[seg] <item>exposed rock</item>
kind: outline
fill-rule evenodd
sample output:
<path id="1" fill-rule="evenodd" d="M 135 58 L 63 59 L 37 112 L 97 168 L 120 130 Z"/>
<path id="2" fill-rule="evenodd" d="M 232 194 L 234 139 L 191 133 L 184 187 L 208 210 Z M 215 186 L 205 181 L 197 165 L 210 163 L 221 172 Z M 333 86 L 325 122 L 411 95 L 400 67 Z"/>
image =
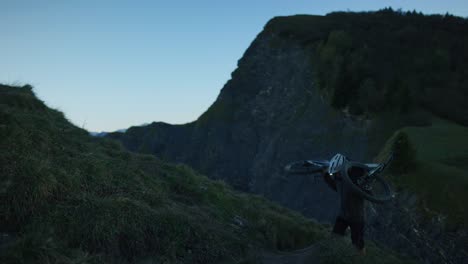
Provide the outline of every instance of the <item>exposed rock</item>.
<path id="1" fill-rule="evenodd" d="M 338 200 L 335 194 L 327 188 L 323 182 L 312 177 L 296 176 L 286 176 L 282 170 L 285 164 L 293 160 L 317 158 L 328 158 L 337 152 L 344 153 L 355 159 L 363 159 L 367 157 L 367 132 L 370 125 L 368 121 L 356 120 L 330 107 L 315 87 L 309 52 L 299 45 L 289 42 L 269 33 L 262 33 L 252 44 L 240 61 L 238 68 L 222 90 L 216 102 L 196 122 L 180 126 L 174 126 L 162 123 L 154 123 L 145 127 L 131 127 L 126 134 L 111 134 L 110 136 L 121 140 L 129 150 L 151 153 L 169 161 L 186 163 L 212 178 L 224 180 L 239 189 L 261 194 L 319 220 L 328 222 L 334 218 Z"/>

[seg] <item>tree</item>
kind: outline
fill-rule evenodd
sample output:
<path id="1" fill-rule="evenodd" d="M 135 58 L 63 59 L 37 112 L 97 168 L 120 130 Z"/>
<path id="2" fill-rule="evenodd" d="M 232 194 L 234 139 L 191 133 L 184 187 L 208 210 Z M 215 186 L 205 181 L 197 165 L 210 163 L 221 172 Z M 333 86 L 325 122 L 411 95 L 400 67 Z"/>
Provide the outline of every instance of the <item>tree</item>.
<path id="1" fill-rule="evenodd" d="M 378 88 L 375 82 L 372 78 L 367 78 L 361 83 L 360 87 L 358 97 L 360 107 L 367 113 L 374 112 L 378 112 L 383 110 L 383 106 L 385 100 L 382 89 Z"/>

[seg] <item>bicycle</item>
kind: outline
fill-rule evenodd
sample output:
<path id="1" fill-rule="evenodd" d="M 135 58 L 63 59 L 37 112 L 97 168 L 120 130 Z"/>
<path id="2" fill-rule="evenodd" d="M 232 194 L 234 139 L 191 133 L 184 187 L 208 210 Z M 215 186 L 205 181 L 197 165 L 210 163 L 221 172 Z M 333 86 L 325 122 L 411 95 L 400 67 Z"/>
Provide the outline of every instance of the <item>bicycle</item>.
<path id="1" fill-rule="evenodd" d="M 343 181 L 351 186 L 352 190 L 358 195 L 369 201 L 376 203 L 382 203 L 387 202 L 394 198 L 395 196 L 388 182 L 383 179 L 380 175 L 393 159 L 393 154 L 390 154 L 383 163 L 365 163 L 352 161 L 346 158 L 341 170 L 340 170 Z M 292 162 L 286 165 L 284 169 L 289 174 L 316 174 L 320 172 L 323 172 L 330 167 L 331 160 L 303 160 Z M 352 167 L 361 167 L 366 173 L 352 180 L 348 174 L 348 170 Z"/>

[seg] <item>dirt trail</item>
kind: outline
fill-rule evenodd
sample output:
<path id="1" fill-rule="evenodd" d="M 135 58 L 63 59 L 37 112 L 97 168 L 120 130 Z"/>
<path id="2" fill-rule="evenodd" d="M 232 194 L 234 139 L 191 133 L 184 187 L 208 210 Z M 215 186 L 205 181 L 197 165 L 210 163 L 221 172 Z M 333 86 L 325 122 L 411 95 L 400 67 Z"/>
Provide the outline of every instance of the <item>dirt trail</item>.
<path id="1" fill-rule="evenodd" d="M 328 263 L 332 263 L 338 259 L 343 258 L 350 259 L 359 259 L 363 256 L 360 256 L 352 245 L 349 237 L 344 237 L 331 235 L 331 236 L 323 239 L 305 248 L 299 250 L 288 252 L 277 252 L 265 251 L 258 257 L 256 263 L 269 264 L 318 264 L 324 261 Z"/>

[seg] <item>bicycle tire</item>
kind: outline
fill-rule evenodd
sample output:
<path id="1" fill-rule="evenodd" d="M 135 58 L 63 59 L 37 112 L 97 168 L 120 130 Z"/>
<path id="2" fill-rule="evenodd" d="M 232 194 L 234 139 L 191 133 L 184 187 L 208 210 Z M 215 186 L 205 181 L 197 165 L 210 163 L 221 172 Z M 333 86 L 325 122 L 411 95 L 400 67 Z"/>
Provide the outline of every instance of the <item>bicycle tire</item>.
<path id="1" fill-rule="evenodd" d="M 391 189 L 390 185 L 381 177 L 378 175 L 374 176 L 375 180 L 372 182 L 380 184 L 383 189 L 383 195 L 370 194 L 362 189 L 352 181 L 348 174 L 348 169 L 354 166 L 362 167 L 363 168 L 367 168 L 366 166 L 362 166 L 361 164 L 353 162 L 349 162 L 345 167 L 344 165 L 341 174 L 344 182 L 349 185 L 354 192 L 361 197 L 369 201 L 376 203 L 384 203 L 389 201 L 394 198 L 394 194 Z"/>

